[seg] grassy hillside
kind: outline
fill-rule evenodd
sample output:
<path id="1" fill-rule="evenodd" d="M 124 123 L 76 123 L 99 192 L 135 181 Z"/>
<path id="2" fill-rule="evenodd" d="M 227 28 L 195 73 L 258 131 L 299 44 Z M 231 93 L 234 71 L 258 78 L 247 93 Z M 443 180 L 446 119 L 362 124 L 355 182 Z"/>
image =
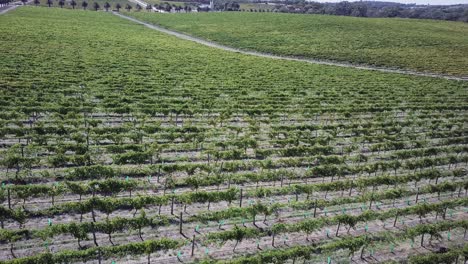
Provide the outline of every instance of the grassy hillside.
<path id="1" fill-rule="evenodd" d="M 466 128 L 467 118 L 468 82 L 401 75 L 254 57 L 207 47 L 154 31 L 105 12 L 51 8 L 21 7 L 0 17 L 0 208 L 0 264 L 103 262 L 108 263 L 216 263 L 275 263 L 279 262 L 347 263 L 350 257 L 382 262 L 395 261 L 427 262 L 413 259 L 444 246 L 451 251 L 436 257 L 462 258 L 467 205 L 466 182 L 468 156 Z"/>
<path id="2" fill-rule="evenodd" d="M 392 19 L 377 19 L 331 16 L 262 13 L 233 13 L 224 13 L 178 14 L 179 15 L 131 14 L 136 17 L 153 23 L 235 47 L 285 55 L 290 55 L 367 64 L 455 75 L 468 76 L 468 23 L 424 20 Z"/>

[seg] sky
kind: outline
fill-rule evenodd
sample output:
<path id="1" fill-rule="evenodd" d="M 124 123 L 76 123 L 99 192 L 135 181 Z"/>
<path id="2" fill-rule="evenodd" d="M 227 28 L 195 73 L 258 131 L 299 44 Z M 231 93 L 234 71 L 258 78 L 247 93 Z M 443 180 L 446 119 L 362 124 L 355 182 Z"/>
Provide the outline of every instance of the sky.
<path id="1" fill-rule="evenodd" d="M 409 3 L 413 3 L 425 5 L 427 4 L 434 5 L 442 5 L 461 4 L 468 4 L 468 0 L 380 0 L 382 1 L 395 2 L 409 4 Z M 312 1 L 321 2 L 340 2 L 343 0 L 314 0 Z M 347 0 L 351 2 L 353 0 Z"/>

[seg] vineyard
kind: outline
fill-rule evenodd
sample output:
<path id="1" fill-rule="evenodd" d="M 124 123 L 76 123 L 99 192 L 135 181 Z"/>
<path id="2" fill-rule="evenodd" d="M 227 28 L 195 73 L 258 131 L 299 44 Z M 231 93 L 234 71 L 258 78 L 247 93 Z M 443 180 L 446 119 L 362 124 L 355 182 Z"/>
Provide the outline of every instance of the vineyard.
<path id="1" fill-rule="evenodd" d="M 255 263 L 462 263 L 468 259 L 467 235 L 468 221 L 468 82 L 378 72 L 255 57 L 211 48 L 154 31 L 109 13 L 55 8 L 22 7 L 0 16 L 0 225 L 0 264 L 52 263 Z"/>
<path id="2" fill-rule="evenodd" d="M 137 13 L 132 12 L 128 14 L 141 20 L 238 48 L 275 54 L 380 66 L 430 72 L 458 76 L 468 76 L 468 24 L 460 22 L 446 22 L 431 20 L 419 20 L 376 18 L 363 18 L 320 15 L 235 12 L 187 14 L 159 14 Z"/>

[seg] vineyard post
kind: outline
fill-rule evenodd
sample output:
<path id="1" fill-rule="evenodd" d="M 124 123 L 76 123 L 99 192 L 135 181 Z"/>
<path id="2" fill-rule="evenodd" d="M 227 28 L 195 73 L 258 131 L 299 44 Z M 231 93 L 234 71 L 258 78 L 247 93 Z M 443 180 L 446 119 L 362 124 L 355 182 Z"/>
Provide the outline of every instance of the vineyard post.
<path id="1" fill-rule="evenodd" d="M 11 197 L 10 188 L 7 188 L 8 203 L 8 207 L 11 211 Z"/>
<path id="2" fill-rule="evenodd" d="M 97 251 L 98 255 L 98 263 L 101 264 L 101 260 L 102 262 L 101 258 L 102 260 L 101 251 L 98 247 Z"/>
<path id="3" fill-rule="evenodd" d="M 183 221 L 183 213 L 181 210 L 180 215 L 179 221 L 180 219 L 179 228 L 179 233 L 183 236 L 185 236 L 182 231 Z"/>
<path id="4" fill-rule="evenodd" d="M 315 219 L 316 215 L 317 203 L 317 199 L 315 199 L 314 206 L 314 211 L 313 216 Z"/>
<path id="5" fill-rule="evenodd" d="M 192 240 L 191 257 L 192 256 L 193 258 L 194 254 L 195 242 L 195 235 L 194 233 Z"/>
<path id="6" fill-rule="evenodd" d="M 161 182 L 160 181 L 160 177 L 161 167 L 159 164 L 158 168 L 157 179 L 157 183 Z"/>
<path id="7" fill-rule="evenodd" d="M 243 189 L 241 189 L 240 192 L 240 198 L 239 207 L 241 208 L 242 207 L 243 193 Z"/>
<path id="8" fill-rule="evenodd" d="M 418 203 L 419 194 L 420 188 L 418 187 L 416 196 L 415 203 Z"/>
<path id="9" fill-rule="evenodd" d="M 174 196 L 172 196 L 171 199 L 171 215 L 174 215 L 173 211 L 174 203 Z"/>
<path id="10" fill-rule="evenodd" d="M 272 247 L 275 247 L 275 235 L 276 235 L 274 231 L 272 233 Z"/>

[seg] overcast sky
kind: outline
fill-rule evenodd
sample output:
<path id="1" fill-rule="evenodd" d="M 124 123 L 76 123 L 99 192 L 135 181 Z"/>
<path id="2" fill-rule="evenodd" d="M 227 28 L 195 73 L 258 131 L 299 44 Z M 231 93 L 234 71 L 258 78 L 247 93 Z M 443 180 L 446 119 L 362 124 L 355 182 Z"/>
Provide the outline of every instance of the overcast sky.
<path id="1" fill-rule="evenodd" d="M 468 0 L 380 0 L 382 1 L 395 2 L 404 3 L 408 4 L 409 3 L 424 4 L 437 5 L 441 5 L 460 4 L 468 4 Z M 311 1 L 324 2 L 341 2 L 341 0 L 313 0 Z"/>

